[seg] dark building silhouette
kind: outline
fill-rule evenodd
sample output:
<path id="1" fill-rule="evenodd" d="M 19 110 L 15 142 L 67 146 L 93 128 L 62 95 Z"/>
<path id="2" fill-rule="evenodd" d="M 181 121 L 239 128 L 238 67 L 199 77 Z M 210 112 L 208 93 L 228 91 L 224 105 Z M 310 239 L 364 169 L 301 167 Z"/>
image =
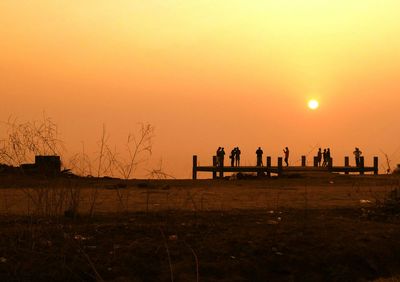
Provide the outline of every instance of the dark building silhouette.
<path id="1" fill-rule="evenodd" d="M 60 156 L 35 156 L 35 163 L 33 164 L 23 164 L 19 167 L 26 173 L 35 173 L 47 175 L 55 175 L 60 173 L 61 171 L 61 161 Z"/>

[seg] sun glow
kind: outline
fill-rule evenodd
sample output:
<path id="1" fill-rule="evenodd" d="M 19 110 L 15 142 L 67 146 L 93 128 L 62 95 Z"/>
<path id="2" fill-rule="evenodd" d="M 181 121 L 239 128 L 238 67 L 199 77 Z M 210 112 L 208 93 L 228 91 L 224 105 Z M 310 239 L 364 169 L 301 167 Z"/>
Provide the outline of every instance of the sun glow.
<path id="1" fill-rule="evenodd" d="M 319 106 L 319 102 L 317 100 L 313 99 L 308 102 L 308 107 L 312 110 L 316 110 Z"/>

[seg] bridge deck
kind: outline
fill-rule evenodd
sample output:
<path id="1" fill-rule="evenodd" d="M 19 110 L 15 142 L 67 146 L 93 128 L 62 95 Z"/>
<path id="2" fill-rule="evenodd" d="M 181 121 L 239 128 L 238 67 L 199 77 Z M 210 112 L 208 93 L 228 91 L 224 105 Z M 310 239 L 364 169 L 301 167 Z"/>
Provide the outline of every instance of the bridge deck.
<path id="1" fill-rule="evenodd" d="M 349 172 L 374 172 L 376 168 L 372 167 L 365 167 L 361 168 L 359 167 L 355 167 L 335 166 L 331 168 L 327 167 L 311 167 L 293 166 L 285 167 L 285 166 L 281 168 L 282 173 L 289 172 L 344 172 L 342 173 Z M 265 166 L 244 166 L 234 167 L 226 166 L 222 167 L 214 166 L 197 166 L 196 170 L 199 172 L 222 172 L 220 171 L 227 172 L 265 172 L 278 173 L 280 167 L 276 166 L 267 167 Z"/>

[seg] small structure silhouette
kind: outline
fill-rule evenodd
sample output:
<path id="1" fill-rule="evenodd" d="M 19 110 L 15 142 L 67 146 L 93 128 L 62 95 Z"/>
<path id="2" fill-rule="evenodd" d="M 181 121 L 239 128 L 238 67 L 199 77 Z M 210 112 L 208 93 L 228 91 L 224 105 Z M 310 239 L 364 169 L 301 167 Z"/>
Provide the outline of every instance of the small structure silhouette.
<path id="1" fill-rule="evenodd" d="M 21 164 L 18 168 L 10 165 L 0 164 L 0 173 L 21 173 L 29 175 L 32 174 L 39 174 L 49 176 L 58 176 L 61 172 L 61 160 L 60 156 L 35 156 L 35 163 L 31 163 Z"/>

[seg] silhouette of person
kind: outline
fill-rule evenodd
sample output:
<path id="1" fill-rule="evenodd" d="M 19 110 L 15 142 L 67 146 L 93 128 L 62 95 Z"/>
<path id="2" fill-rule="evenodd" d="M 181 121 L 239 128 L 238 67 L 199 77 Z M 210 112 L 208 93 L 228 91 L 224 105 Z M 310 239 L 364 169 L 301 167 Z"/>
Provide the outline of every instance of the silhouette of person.
<path id="1" fill-rule="evenodd" d="M 322 156 L 322 152 L 320 147 L 317 154 L 317 163 L 319 167 L 321 166 Z"/>
<path id="2" fill-rule="evenodd" d="M 231 167 L 234 167 L 235 163 L 236 150 L 236 146 L 235 148 L 231 150 L 231 153 L 229 157 L 231 161 Z"/>
<path id="3" fill-rule="evenodd" d="M 289 150 L 287 146 L 283 151 L 284 153 L 284 160 L 286 164 L 286 166 L 289 166 L 289 161 L 288 163 L 289 159 Z"/>
<path id="4" fill-rule="evenodd" d="M 328 153 L 327 149 L 324 149 L 324 153 L 323 151 L 322 156 L 324 160 L 324 163 L 323 161 L 322 166 L 327 166 L 328 164 Z"/>
<path id="5" fill-rule="evenodd" d="M 216 152 L 216 165 L 219 166 L 220 164 L 220 157 L 221 147 L 218 147 L 217 151 Z"/>
<path id="6" fill-rule="evenodd" d="M 224 158 L 225 154 L 224 147 L 222 147 L 220 151 L 219 162 L 219 166 L 222 167 L 224 166 Z"/>
<path id="7" fill-rule="evenodd" d="M 356 147 L 354 152 L 353 153 L 355 157 L 356 167 L 359 167 L 360 165 L 360 160 L 362 153 L 359 149 L 359 148 Z"/>
<path id="8" fill-rule="evenodd" d="M 255 165 L 260 166 L 264 165 L 263 164 L 262 159 L 263 152 L 261 148 L 262 147 L 258 147 L 258 149 L 256 151 L 257 160 L 257 164 Z"/>
<path id="9" fill-rule="evenodd" d="M 330 148 L 327 148 L 326 154 L 327 164 L 327 165 L 331 164 L 331 155 Z"/>
<path id="10" fill-rule="evenodd" d="M 241 152 L 239 148 L 240 147 L 236 147 L 235 156 L 235 160 L 236 166 L 240 166 L 240 158 Z"/>

